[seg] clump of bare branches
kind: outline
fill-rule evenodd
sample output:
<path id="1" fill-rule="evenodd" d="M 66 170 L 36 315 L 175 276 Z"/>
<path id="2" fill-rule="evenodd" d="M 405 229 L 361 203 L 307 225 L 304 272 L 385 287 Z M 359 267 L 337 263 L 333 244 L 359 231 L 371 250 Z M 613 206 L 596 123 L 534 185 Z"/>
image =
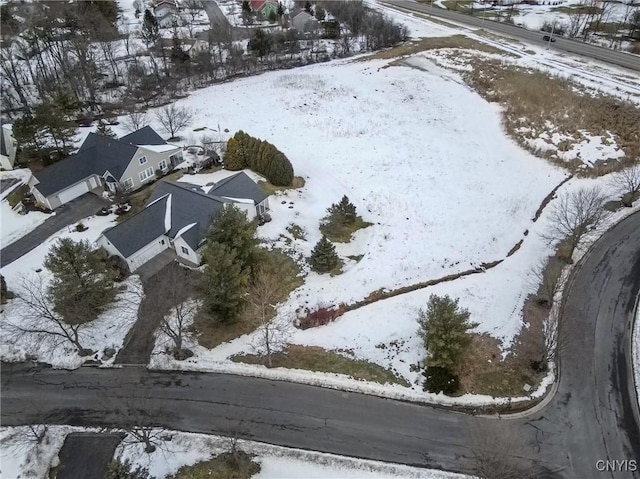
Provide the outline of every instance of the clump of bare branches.
<path id="1" fill-rule="evenodd" d="M 550 256 L 546 260 L 542 260 L 531 269 L 529 273 L 529 284 L 536 296 L 536 301 L 540 306 L 551 307 L 555 300 L 557 295 L 562 291 L 565 283 L 565 279 L 563 275 L 564 263 L 554 256 Z"/>
<path id="2" fill-rule="evenodd" d="M 187 127 L 191 122 L 193 118 L 192 110 L 186 107 L 181 107 L 174 104 L 171 104 L 159 109 L 155 113 L 155 117 L 165 131 L 169 134 L 171 138 L 176 138 L 176 134 L 181 130 Z"/>
<path id="3" fill-rule="evenodd" d="M 140 111 L 135 111 L 128 114 L 123 120 L 123 124 L 127 129 L 131 131 L 135 131 L 140 129 L 149 124 L 149 120 L 146 112 Z"/>
<path id="4" fill-rule="evenodd" d="M 610 184 L 621 197 L 622 204 L 626 207 L 631 207 L 633 202 L 640 197 L 640 165 L 634 165 L 619 171 L 613 174 L 610 180 Z"/>
<path id="5" fill-rule="evenodd" d="M 593 187 L 585 187 L 562 195 L 554 204 L 550 217 L 548 229 L 544 236 L 548 240 L 552 242 L 565 241 L 572 252 L 583 238 L 600 225 L 606 217 L 606 211 L 603 207 L 606 198 L 598 186 Z"/>

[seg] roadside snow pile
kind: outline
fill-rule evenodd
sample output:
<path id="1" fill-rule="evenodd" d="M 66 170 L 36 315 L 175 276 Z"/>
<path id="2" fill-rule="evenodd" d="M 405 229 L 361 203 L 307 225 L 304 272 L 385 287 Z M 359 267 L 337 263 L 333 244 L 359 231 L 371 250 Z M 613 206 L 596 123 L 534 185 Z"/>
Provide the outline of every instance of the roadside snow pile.
<path id="1" fill-rule="evenodd" d="M 10 427 L 0 427 L 0 442 L 2 446 L 0 454 L 0 476 L 7 479 L 26 478 L 42 478 L 46 477 L 50 467 L 57 461 L 57 455 L 63 444 L 67 435 L 75 430 L 81 429 L 68 426 L 49 426 L 37 425 L 32 427 L 28 426 Z M 34 431 L 38 434 L 44 434 L 40 444 L 35 440 Z"/>
<path id="2" fill-rule="evenodd" d="M 336 455 L 275 446 L 251 441 L 239 440 L 237 445 L 239 450 L 255 456 L 253 460 L 261 465 L 261 471 L 252 479 L 308 479 L 312 478 L 369 479 L 385 479 L 391 477 L 402 479 L 464 479 L 470 477 L 459 474 L 392 464 L 368 460 L 362 460 Z M 222 437 L 173 431 L 166 431 L 166 435 L 171 437 L 171 441 L 163 442 L 162 447 L 151 455 L 145 453 L 143 445 L 135 444 L 127 447 L 119 446 L 115 455 L 122 461 L 129 460 L 134 466 L 139 465 L 148 469 L 151 476 L 161 478 L 176 473 L 180 467 L 204 461 L 230 450 L 230 439 Z"/>
<path id="3" fill-rule="evenodd" d="M 0 181 L 4 182 L 14 180 L 16 182 L 0 194 L 0 245 L 3 248 L 30 232 L 47 219 L 53 216 L 55 213 L 50 214 L 34 211 L 22 214 L 14 210 L 9 203 L 8 196 L 17 189 L 28 182 L 32 173 L 27 169 L 18 169 L 10 171 L 0 172 Z"/>
<path id="4" fill-rule="evenodd" d="M 28 358 L 34 358 L 61 368 L 73 368 L 81 366 L 83 360 L 69 343 L 62 341 L 59 336 L 48 334 L 19 334 L 18 329 L 23 323 L 25 317 L 33 317 L 20 298 L 26 281 L 41 283 L 46 287 L 52 275 L 43 266 L 44 260 L 51 246 L 60 238 L 70 238 L 75 241 L 86 240 L 94 242 L 103 230 L 113 225 L 116 215 L 110 215 L 103 217 L 89 217 L 81 222 L 89 229 L 81 232 L 66 228 L 53 235 L 42 244 L 14 262 L 1 269 L 0 273 L 5 277 L 8 289 L 16 294 L 16 298 L 10 300 L 3 307 L 3 319 L 0 325 L 0 358 L 5 361 L 19 361 Z M 113 348 L 116 352 L 122 345 L 124 337 L 137 318 L 137 309 L 142 297 L 142 288 L 138 276 L 132 276 L 118 285 L 122 288 L 114 303 L 99 317 L 82 328 L 79 339 L 83 346 L 96 352 L 94 359 L 102 359 L 104 350 Z M 55 327 L 43 319 L 40 326 L 47 331 L 56 331 Z M 103 363 L 108 364 L 113 361 L 113 357 L 104 359 Z"/>

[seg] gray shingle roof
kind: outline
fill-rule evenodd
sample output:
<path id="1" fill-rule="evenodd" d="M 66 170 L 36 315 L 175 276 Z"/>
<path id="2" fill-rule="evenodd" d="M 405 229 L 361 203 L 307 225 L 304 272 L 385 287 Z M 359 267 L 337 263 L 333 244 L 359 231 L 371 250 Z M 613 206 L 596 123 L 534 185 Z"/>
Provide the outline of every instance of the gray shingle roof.
<path id="1" fill-rule="evenodd" d="M 156 187 L 150 201 L 168 194 L 172 194 L 171 210 L 171 229 L 167 235 L 173 238 L 185 226 L 195 223 L 197 224 L 184 233 L 182 237 L 193 250 L 197 250 L 206 235 L 214 213 L 223 207 L 224 202 L 219 199 L 205 194 L 192 188 L 193 185 L 162 181 Z"/>
<path id="2" fill-rule="evenodd" d="M 43 196 L 49 196 L 70 186 L 94 174 L 102 176 L 108 170 L 115 178 L 119 180 L 137 151 L 137 147 L 130 144 L 96 134 L 91 132 L 76 154 L 58 162 L 34 174 L 39 181 L 37 188 Z"/>
<path id="3" fill-rule="evenodd" d="M 120 138 L 120 141 L 136 145 L 163 145 L 167 144 L 166 141 L 159 136 L 158 133 L 149 126 L 146 126 L 134 132 L 124 136 Z"/>
<path id="4" fill-rule="evenodd" d="M 141 211 L 125 221 L 103 232 L 103 234 L 120 252 L 123 256 L 128 257 L 137 251 L 165 233 L 165 224 L 164 222 L 167 203 L 167 196 L 146 207 Z"/>
<path id="5" fill-rule="evenodd" d="M 241 172 L 224 179 L 215 184 L 213 188 L 207 193 L 213 196 L 244 199 L 250 199 L 254 201 L 254 204 L 258 204 L 269 196 L 244 172 Z"/>

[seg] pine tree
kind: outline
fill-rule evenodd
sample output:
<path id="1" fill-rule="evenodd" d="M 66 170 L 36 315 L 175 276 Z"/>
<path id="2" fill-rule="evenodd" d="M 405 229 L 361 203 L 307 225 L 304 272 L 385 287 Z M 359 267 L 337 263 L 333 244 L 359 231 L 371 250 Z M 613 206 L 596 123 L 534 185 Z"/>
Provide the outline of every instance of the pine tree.
<path id="1" fill-rule="evenodd" d="M 248 14 L 250 14 L 252 11 L 250 4 L 248 0 L 243 0 L 241 8 L 243 13 Z"/>
<path id="2" fill-rule="evenodd" d="M 340 266 L 341 262 L 336 252 L 334 245 L 323 235 L 321 239 L 314 248 L 308 261 L 312 270 L 321 274 L 331 272 Z"/>
<path id="3" fill-rule="evenodd" d="M 214 322 L 231 323 L 236 321 L 246 305 L 246 294 L 250 277 L 249 272 L 243 268 L 242 262 L 238 257 L 237 252 L 226 245 L 209 241 L 206 246 L 203 257 L 206 264 L 199 285 L 204 308 L 211 316 Z"/>
<path id="4" fill-rule="evenodd" d="M 107 267 L 105 256 L 101 250 L 95 250 L 87 240 L 76 242 L 68 238 L 62 238 L 52 246 L 44 261 L 44 266 L 51 271 L 53 277 L 47 292 L 55 310 L 62 315 L 68 324 L 82 324 L 96 318 L 102 311 L 106 305 L 113 301 L 116 295 L 116 290 L 114 284 L 114 272 Z"/>
<path id="5" fill-rule="evenodd" d="M 272 48 L 272 43 L 273 43 L 271 34 L 263 31 L 262 29 L 258 29 L 255 34 L 253 38 L 251 38 L 248 44 L 248 49 L 257 53 L 257 54 L 261 59 L 270 53 Z"/>
<path id="6" fill-rule="evenodd" d="M 96 129 L 96 133 L 109 138 L 117 138 L 117 136 L 110 127 L 107 123 L 102 120 L 100 120 Z"/>
<path id="7" fill-rule="evenodd" d="M 427 309 L 420 312 L 419 318 L 420 330 L 428 355 L 426 362 L 427 367 L 441 368 L 453 373 L 458 366 L 460 358 L 471 342 L 471 337 L 468 331 L 476 327 L 478 323 L 473 323 L 469 321 L 470 314 L 468 310 L 459 307 L 457 299 L 453 300 L 447 295 L 443 297 L 431 295 L 428 302 Z"/>
<path id="8" fill-rule="evenodd" d="M 342 224 L 353 224 L 357 219 L 356 207 L 351 203 L 346 195 L 344 195 L 339 203 L 332 204 L 327 210 L 329 222 L 336 222 Z"/>
<path id="9" fill-rule="evenodd" d="M 284 6 L 282 3 L 283 2 L 278 2 L 277 9 L 277 13 L 278 17 L 282 17 L 284 15 L 285 11 Z"/>
<path id="10" fill-rule="evenodd" d="M 147 46 L 156 43 L 160 38 L 160 28 L 157 19 L 149 9 L 145 9 L 142 28 L 141 29 L 141 35 Z"/>
<path id="11" fill-rule="evenodd" d="M 322 6 L 318 5 L 316 8 L 315 16 L 318 21 L 324 21 L 326 17 L 326 12 L 324 8 Z"/>
<path id="12" fill-rule="evenodd" d="M 216 212 L 212 218 L 211 225 L 207 237 L 208 242 L 221 244 L 226 246 L 235 252 L 236 257 L 241 266 L 243 271 L 249 271 L 255 263 L 256 250 L 258 242 L 256 236 L 257 222 L 248 220 L 247 213 L 232 205 L 229 205 Z"/>

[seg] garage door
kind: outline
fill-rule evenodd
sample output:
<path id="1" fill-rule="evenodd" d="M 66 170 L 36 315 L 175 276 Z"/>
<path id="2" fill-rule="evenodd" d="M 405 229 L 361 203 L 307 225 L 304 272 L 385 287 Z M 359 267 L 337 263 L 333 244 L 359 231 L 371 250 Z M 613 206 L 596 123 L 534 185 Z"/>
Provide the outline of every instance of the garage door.
<path id="1" fill-rule="evenodd" d="M 86 181 L 73 186 L 65 190 L 58 195 L 61 203 L 63 204 L 68 202 L 88 192 L 89 190 L 88 186 Z"/>
<path id="2" fill-rule="evenodd" d="M 133 271 L 145 263 L 150 260 L 169 247 L 167 240 L 164 238 L 158 238 L 158 239 L 139 250 L 126 259 L 131 271 Z"/>

